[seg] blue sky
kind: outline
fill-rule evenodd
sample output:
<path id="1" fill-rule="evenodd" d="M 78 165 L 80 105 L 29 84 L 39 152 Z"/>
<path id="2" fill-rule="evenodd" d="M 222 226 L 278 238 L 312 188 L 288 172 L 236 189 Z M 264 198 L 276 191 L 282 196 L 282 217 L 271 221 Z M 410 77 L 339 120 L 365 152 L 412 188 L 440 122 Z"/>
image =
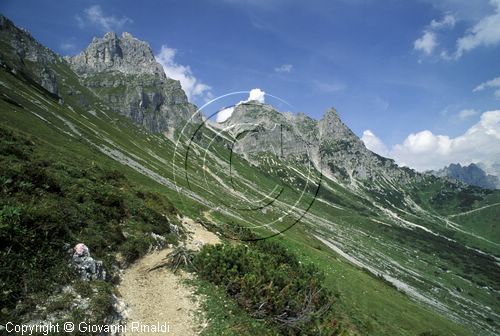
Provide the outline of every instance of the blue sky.
<path id="1" fill-rule="evenodd" d="M 266 99 L 281 108 L 320 118 L 327 108 L 335 106 L 344 122 L 365 141 L 368 147 L 399 162 L 422 170 L 452 162 L 486 161 L 490 164 L 500 163 L 500 138 L 498 113 L 500 102 L 500 0 L 436 0 L 432 1 L 368 0 L 298 1 L 293 0 L 119 1 L 24 1 L 4 0 L 0 5 L 0 11 L 20 26 L 26 28 L 41 42 L 61 54 L 75 54 L 84 49 L 94 36 L 102 36 L 106 30 L 127 31 L 136 37 L 149 42 L 156 55 L 161 56 L 173 75 L 183 76 L 192 101 L 201 106 L 206 99 L 230 92 L 258 88 L 288 101 L 292 106 L 282 106 L 278 101 Z M 478 153 L 473 155 L 459 154 L 465 150 L 460 143 L 473 142 L 466 133 L 477 126 L 486 134 L 480 141 Z M 235 97 L 234 104 L 246 97 Z M 486 110 L 497 112 L 485 116 Z"/>

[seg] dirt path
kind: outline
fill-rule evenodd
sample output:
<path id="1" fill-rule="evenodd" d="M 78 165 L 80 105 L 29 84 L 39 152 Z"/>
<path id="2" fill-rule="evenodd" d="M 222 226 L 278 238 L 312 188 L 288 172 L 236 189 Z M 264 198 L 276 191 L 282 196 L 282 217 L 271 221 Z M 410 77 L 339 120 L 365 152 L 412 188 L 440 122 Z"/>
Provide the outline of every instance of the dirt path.
<path id="1" fill-rule="evenodd" d="M 495 206 L 500 205 L 500 203 L 496 203 L 488 205 L 479 208 L 464 212 L 448 216 L 448 218 L 452 218 L 468 214 L 476 212 L 484 209 L 487 208 Z"/>
<path id="2" fill-rule="evenodd" d="M 138 322 L 144 325 L 154 325 L 166 323 L 169 329 L 168 335 L 174 335 L 185 336 L 198 335 L 203 328 L 201 320 L 198 316 L 200 307 L 200 298 L 195 298 L 191 289 L 181 282 L 190 275 L 180 272 L 175 273 L 163 267 L 152 271 L 150 269 L 165 262 L 165 257 L 172 249 L 165 249 L 161 251 L 152 253 L 140 259 L 125 271 L 118 289 L 128 307 L 127 312 L 128 321 L 126 335 L 158 335 L 159 333 L 136 332 L 132 330 L 133 322 Z M 218 237 L 190 219 L 184 217 L 183 225 L 190 234 L 185 246 L 191 249 L 198 249 L 205 244 L 215 244 L 219 242 Z"/>

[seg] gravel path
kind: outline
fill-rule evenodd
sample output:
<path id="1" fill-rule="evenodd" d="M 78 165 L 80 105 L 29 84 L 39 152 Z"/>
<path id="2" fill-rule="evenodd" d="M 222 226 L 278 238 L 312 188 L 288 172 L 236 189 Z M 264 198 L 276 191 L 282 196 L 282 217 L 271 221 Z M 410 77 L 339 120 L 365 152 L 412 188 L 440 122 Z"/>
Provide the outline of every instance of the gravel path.
<path id="1" fill-rule="evenodd" d="M 175 274 L 165 267 L 150 271 L 154 267 L 165 262 L 165 257 L 173 249 L 165 249 L 147 255 L 136 262 L 124 272 L 118 289 L 128 307 L 127 312 L 128 321 L 126 335 L 174 335 L 185 336 L 198 335 L 203 328 L 202 323 L 203 319 L 198 317 L 200 310 L 200 298 L 195 297 L 191 288 L 182 283 L 182 279 L 187 279 L 190 275 L 180 271 Z M 188 218 L 184 218 L 183 224 L 190 234 L 186 244 L 189 249 L 198 249 L 204 244 L 215 244 L 219 242 L 219 238 L 214 234 Z M 133 322 L 148 325 L 166 324 L 169 329 L 169 333 L 140 332 L 132 330 Z"/>

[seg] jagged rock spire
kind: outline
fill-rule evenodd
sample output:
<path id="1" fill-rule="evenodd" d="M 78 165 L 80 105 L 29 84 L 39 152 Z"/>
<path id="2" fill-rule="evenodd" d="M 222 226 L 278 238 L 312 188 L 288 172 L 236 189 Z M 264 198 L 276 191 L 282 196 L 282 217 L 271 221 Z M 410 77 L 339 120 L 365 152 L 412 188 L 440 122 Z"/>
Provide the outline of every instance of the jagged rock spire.
<path id="1" fill-rule="evenodd" d="M 73 69 L 81 76 L 86 76 L 95 72 L 118 71 L 127 74 L 151 74 L 165 80 L 166 76 L 161 65 L 155 59 L 152 51 L 148 43 L 135 38 L 129 33 L 125 32 L 119 37 L 113 32 L 108 32 L 101 38 L 94 38 L 88 47 L 79 54 L 73 57 L 66 57 L 67 61 L 71 64 Z"/>
<path id="2" fill-rule="evenodd" d="M 80 78 L 81 82 L 112 107 L 116 111 L 130 118 L 137 124 L 142 125 L 152 132 L 163 132 L 170 136 L 178 129 L 182 128 L 196 110 L 195 106 L 189 103 L 179 81 L 167 77 L 164 72 L 163 67 L 156 61 L 152 50 L 148 43 L 140 40 L 125 32 L 120 36 L 113 32 L 108 32 L 101 38 L 94 38 L 87 48 L 78 55 L 66 58 L 72 68 Z M 197 123 L 200 119 L 199 114 L 192 119 Z"/>

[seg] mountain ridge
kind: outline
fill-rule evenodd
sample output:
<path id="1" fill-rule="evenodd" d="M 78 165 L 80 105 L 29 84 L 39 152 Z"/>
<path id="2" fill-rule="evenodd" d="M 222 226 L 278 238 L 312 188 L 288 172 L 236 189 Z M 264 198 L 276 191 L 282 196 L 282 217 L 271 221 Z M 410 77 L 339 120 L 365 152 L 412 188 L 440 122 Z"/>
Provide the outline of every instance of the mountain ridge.
<path id="1" fill-rule="evenodd" d="M 74 56 L 64 58 L 79 77 L 81 83 L 110 105 L 113 110 L 126 116 L 135 123 L 145 127 L 152 132 L 165 133 L 172 139 L 176 130 L 184 125 L 192 116 L 197 108 L 189 102 L 178 80 L 171 79 L 166 76 L 162 66 L 157 62 L 148 43 L 137 39 L 129 33 L 125 32 L 120 36 L 113 32 L 108 32 L 101 38 L 94 38 L 85 50 Z M 196 114 L 193 121 L 198 122 L 202 119 Z"/>
<path id="2" fill-rule="evenodd" d="M 476 164 L 472 163 L 467 166 L 462 166 L 460 163 L 454 164 L 453 163 L 439 170 L 431 171 L 428 173 L 440 177 L 447 177 L 453 179 L 458 180 L 467 184 L 484 188 L 489 189 L 500 189 L 500 181 L 498 177 L 487 173 Z"/>
<path id="3" fill-rule="evenodd" d="M 77 74 L 83 77 L 90 75 L 96 72 L 115 71 L 119 71 L 128 74 L 148 74 L 156 76 L 166 80 L 167 78 L 162 67 L 156 60 L 148 43 L 140 40 L 134 37 L 128 32 L 123 32 L 120 37 L 114 32 L 106 32 L 102 38 L 94 37 L 90 44 L 81 52 L 74 56 L 65 56 L 64 58 L 72 67 Z"/>
<path id="4" fill-rule="evenodd" d="M 405 184 L 412 180 L 422 180 L 422 175 L 411 169 L 397 166 L 392 159 L 382 157 L 367 149 L 363 142 L 344 124 L 335 108 L 329 108 L 319 120 L 315 120 L 304 114 L 286 114 L 277 110 L 270 105 L 255 102 L 238 105 L 232 115 L 223 123 L 224 127 L 230 127 L 237 135 L 250 125 L 253 130 L 256 124 L 260 126 L 258 131 L 249 133 L 244 137 L 240 138 L 235 146 L 235 150 L 245 155 L 251 153 L 258 153 L 272 148 L 276 149 L 282 146 L 285 154 L 307 154 L 318 170 L 343 183 L 351 184 L 355 180 L 368 181 L 379 178 L 390 178 L 393 182 Z M 267 130 L 272 129 L 274 133 L 266 134 Z M 260 141 L 256 141 L 255 137 L 259 137 Z M 279 124 L 280 128 L 275 127 Z"/>
<path id="5" fill-rule="evenodd" d="M 61 64 L 63 61 L 62 57 L 58 55 L 48 48 L 39 43 L 31 34 L 28 30 L 16 27 L 12 21 L 0 14 L 0 29 L 3 33 L 3 43 L 8 43 L 8 46 L 2 46 L 6 51 L 9 49 L 14 51 L 7 56 L 4 52 L 0 60 L 2 64 L 10 63 L 12 71 L 23 70 L 33 77 L 37 83 L 53 95 L 58 96 L 58 84 L 56 78 L 55 72 L 52 68 L 52 64 Z M 29 68 L 24 67 L 27 62 L 39 65 Z"/>

